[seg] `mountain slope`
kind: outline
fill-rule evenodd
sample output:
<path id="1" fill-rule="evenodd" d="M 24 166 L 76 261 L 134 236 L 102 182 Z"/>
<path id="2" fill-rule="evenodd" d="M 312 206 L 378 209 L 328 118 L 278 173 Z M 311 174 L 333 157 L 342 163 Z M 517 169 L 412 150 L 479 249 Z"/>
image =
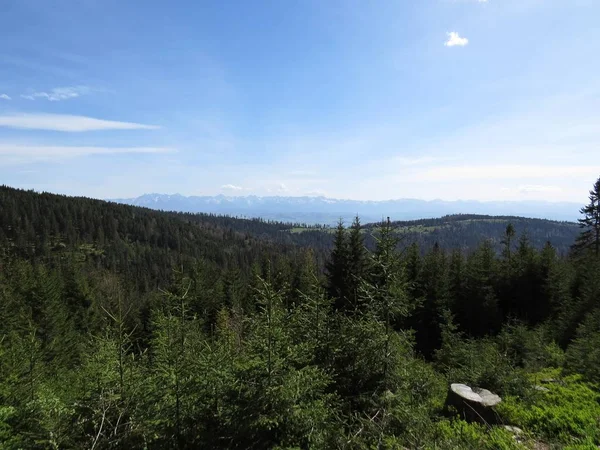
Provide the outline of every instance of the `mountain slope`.
<path id="1" fill-rule="evenodd" d="M 357 214 L 366 222 L 374 222 L 388 216 L 395 220 L 408 220 L 462 213 L 497 215 L 511 215 L 559 220 L 576 220 L 580 205 L 572 203 L 558 203 L 529 201 L 513 202 L 446 201 L 440 200 L 427 201 L 412 199 L 403 199 L 383 201 L 365 201 L 333 199 L 324 197 L 291 197 L 275 196 L 269 197 L 247 196 L 196 196 L 186 197 L 181 195 L 147 194 L 136 198 L 114 199 L 114 202 L 169 211 L 213 213 L 249 217 L 257 217 L 285 222 L 301 222 L 309 224 L 334 224 L 341 218 L 348 222 Z"/>
<path id="2" fill-rule="evenodd" d="M 252 264 L 267 260 L 276 261 L 282 258 L 295 258 L 300 252 L 282 230 L 291 229 L 291 225 L 269 223 L 259 220 L 247 220 L 207 215 L 163 212 L 80 197 L 73 197 L 15 189 L 0 185 L 0 263 L 3 256 L 16 256 L 34 260 L 43 260 L 60 252 L 67 252 L 92 264 L 140 281 L 146 287 L 169 282 L 174 268 L 183 265 L 189 267 L 201 261 L 222 269 L 233 268 L 249 274 Z"/>

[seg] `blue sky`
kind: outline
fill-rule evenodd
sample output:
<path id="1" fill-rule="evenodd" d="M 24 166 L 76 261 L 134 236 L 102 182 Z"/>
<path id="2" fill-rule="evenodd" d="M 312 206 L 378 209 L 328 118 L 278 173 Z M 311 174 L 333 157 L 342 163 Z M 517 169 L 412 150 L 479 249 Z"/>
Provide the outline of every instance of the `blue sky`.
<path id="1" fill-rule="evenodd" d="M 600 3 L 596 0 L 306 0 L 238 1 L 4 0 L 0 8 L 0 184 L 102 198 L 127 197 L 153 192 L 193 195 L 317 195 L 357 199 L 423 198 L 497 200 L 533 199 L 584 202 L 591 184 L 600 176 Z"/>

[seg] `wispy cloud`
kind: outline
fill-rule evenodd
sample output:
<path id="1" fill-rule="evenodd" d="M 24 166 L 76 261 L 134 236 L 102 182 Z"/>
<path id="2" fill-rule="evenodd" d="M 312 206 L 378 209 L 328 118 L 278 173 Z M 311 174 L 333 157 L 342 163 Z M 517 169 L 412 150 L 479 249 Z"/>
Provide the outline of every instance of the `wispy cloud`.
<path id="1" fill-rule="evenodd" d="M 19 129 L 29 129 L 59 131 L 68 132 L 79 132 L 105 130 L 121 130 L 156 129 L 161 128 L 158 126 L 127 122 L 115 121 L 99 119 L 83 116 L 51 114 L 43 114 L 0 115 L 0 127 L 14 128 Z"/>
<path id="2" fill-rule="evenodd" d="M 433 163 L 437 163 L 452 160 L 457 158 L 453 157 L 426 156 L 413 157 L 398 156 L 391 159 L 393 162 L 400 166 L 407 166 L 428 165 Z"/>
<path id="3" fill-rule="evenodd" d="M 448 47 L 461 46 L 461 47 L 466 46 L 469 42 L 468 38 L 462 37 L 460 36 L 458 32 L 453 31 L 447 33 L 448 39 L 444 44 L 444 45 Z"/>
<path id="4" fill-rule="evenodd" d="M 11 100 L 11 97 L 6 94 L 2 93 L 4 94 L 0 94 L 0 99 L 5 100 Z"/>
<path id="5" fill-rule="evenodd" d="M 89 87 L 85 86 L 72 86 L 70 87 L 60 87 L 54 88 L 48 92 L 43 91 L 39 92 L 35 91 L 30 93 L 21 95 L 22 98 L 30 100 L 43 99 L 51 101 L 61 101 L 76 98 L 89 93 L 91 91 Z"/>
<path id="6" fill-rule="evenodd" d="M 33 145 L 4 143 L 0 143 L 0 156 L 4 162 L 11 163 L 27 163 L 78 157 L 94 155 L 137 154 L 158 154 L 176 152 L 173 148 L 153 147 L 111 147 L 89 146 L 55 146 Z"/>
<path id="7" fill-rule="evenodd" d="M 522 185 L 518 187 L 518 193 L 553 193 L 560 192 L 563 190 L 559 186 L 549 185 Z"/>
<path id="8" fill-rule="evenodd" d="M 266 190 L 269 192 L 282 194 L 284 193 L 288 193 L 290 190 L 286 184 L 284 183 L 278 183 L 274 188 L 270 188 Z"/>
<path id="9" fill-rule="evenodd" d="M 224 184 L 226 185 L 222 185 L 221 188 L 222 190 L 235 191 L 241 191 L 245 189 L 243 187 L 231 184 Z"/>
<path id="10" fill-rule="evenodd" d="M 520 185 L 516 187 L 504 187 L 500 190 L 505 193 L 514 194 L 555 194 L 563 192 L 563 190 L 561 187 L 553 185 Z"/>
<path id="11" fill-rule="evenodd" d="M 406 178 L 413 181 L 453 182 L 469 180 L 489 180 L 547 178 L 575 178 L 600 173 L 600 165 L 549 165 L 507 164 L 499 165 L 476 165 L 438 166 L 415 171 Z M 523 186 L 531 191 L 537 186 L 531 185 Z"/>

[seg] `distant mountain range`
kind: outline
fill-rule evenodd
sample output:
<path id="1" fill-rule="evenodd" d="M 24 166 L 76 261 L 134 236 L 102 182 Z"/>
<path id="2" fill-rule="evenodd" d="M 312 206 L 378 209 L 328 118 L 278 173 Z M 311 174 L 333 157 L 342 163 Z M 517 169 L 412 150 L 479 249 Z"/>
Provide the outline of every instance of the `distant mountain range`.
<path id="1" fill-rule="evenodd" d="M 357 213 L 363 223 L 379 221 L 388 216 L 393 220 L 410 220 L 456 214 L 506 215 L 567 221 L 573 221 L 578 218 L 581 205 L 575 203 L 561 202 L 521 201 L 494 201 L 484 202 L 468 200 L 455 201 L 406 199 L 375 201 L 342 200 L 323 197 L 249 196 L 192 196 L 157 194 L 146 194 L 136 198 L 114 199 L 110 201 L 160 210 L 199 213 L 210 213 L 240 217 L 260 217 L 268 220 L 312 224 L 334 224 L 341 218 L 348 223 Z"/>

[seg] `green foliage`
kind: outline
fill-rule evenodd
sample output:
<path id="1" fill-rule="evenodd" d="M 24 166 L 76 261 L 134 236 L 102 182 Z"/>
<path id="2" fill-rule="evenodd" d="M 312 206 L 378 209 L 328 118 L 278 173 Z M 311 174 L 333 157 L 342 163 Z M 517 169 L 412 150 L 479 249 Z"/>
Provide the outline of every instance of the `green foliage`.
<path id="1" fill-rule="evenodd" d="M 582 324 L 578 327 L 576 337 L 567 349 L 566 358 L 566 368 L 569 372 L 583 374 L 589 379 L 600 383 L 600 308 L 589 313 L 584 320 Z"/>
<path id="2" fill-rule="evenodd" d="M 468 423 L 462 420 L 442 420 L 436 424 L 435 437 L 435 444 L 429 448 L 442 449 L 469 449 L 510 450 L 525 449 L 526 447 L 515 440 L 513 434 L 500 427 L 489 427 L 474 423 Z"/>
<path id="3" fill-rule="evenodd" d="M 23 441 L 14 426 L 15 419 L 17 419 L 17 411 L 14 407 L 6 406 L 0 406 L 0 444 L 2 444 L 3 448 L 10 449 L 17 449 L 23 447 Z"/>
<path id="4" fill-rule="evenodd" d="M 236 448 L 267 447 L 282 445 L 287 447 L 297 445 L 323 447 L 330 438 L 328 434 L 332 426 L 333 418 L 330 406 L 336 399 L 326 391 L 332 380 L 321 368 L 312 364 L 302 342 L 295 342 L 293 322 L 289 313 L 283 309 L 282 295 L 262 279 L 257 294 L 258 312 L 249 325 L 249 333 L 246 339 L 246 351 L 234 364 L 234 378 L 240 381 L 235 391 L 229 393 L 231 402 L 239 407 L 232 411 L 231 423 L 234 427 L 231 431 L 231 446 Z"/>
<path id="5" fill-rule="evenodd" d="M 497 338 L 498 345 L 501 352 L 509 356 L 516 366 L 524 368 L 529 371 L 537 371 L 547 367 L 551 367 L 558 368 L 563 366 L 565 359 L 565 353 L 552 338 L 553 333 L 548 326 L 540 326 L 533 329 L 529 328 L 522 324 L 514 324 L 508 323 L 503 329 Z"/>
<path id="6" fill-rule="evenodd" d="M 597 386 L 584 382 L 580 375 L 562 377 L 559 369 L 548 369 L 529 376 L 532 382 L 539 383 L 543 380 L 552 380 L 552 382 L 543 384 L 548 392 L 534 391 L 535 395 L 530 396 L 523 400 L 516 397 L 505 397 L 498 408 L 505 420 L 529 431 L 549 441 L 571 446 L 578 445 L 582 448 L 593 448 L 600 443 L 600 394 Z"/>
<path id="7" fill-rule="evenodd" d="M 442 345 L 435 355 L 436 367 L 444 374 L 450 383 L 462 383 L 473 386 L 486 388 L 498 393 L 521 393 L 525 390 L 526 382 L 523 373 L 517 366 L 506 350 L 494 338 L 475 339 L 464 338 L 461 334 L 456 332 L 456 328 L 448 314 L 446 314 L 446 323 L 443 328 L 442 335 Z"/>

